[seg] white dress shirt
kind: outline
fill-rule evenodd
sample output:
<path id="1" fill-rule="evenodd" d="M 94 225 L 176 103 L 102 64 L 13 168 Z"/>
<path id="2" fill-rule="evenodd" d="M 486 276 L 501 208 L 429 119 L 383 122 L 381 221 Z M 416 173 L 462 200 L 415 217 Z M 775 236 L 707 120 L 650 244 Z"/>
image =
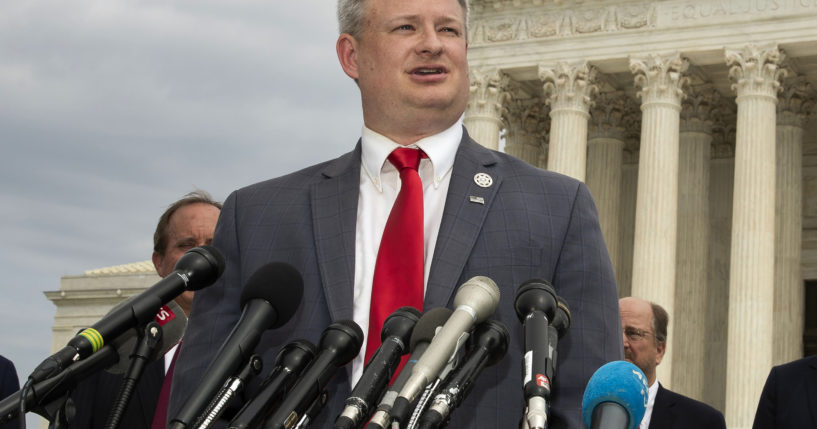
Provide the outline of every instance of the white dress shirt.
<path id="1" fill-rule="evenodd" d="M 368 331 L 368 326 L 374 269 L 381 239 L 389 214 L 399 192 L 401 184 L 398 170 L 386 159 L 393 150 L 402 146 L 364 126 L 362 132 L 362 147 L 359 197 L 356 228 L 354 298 L 353 320 L 360 326 L 365 335 Z M 423 149 L 428 158 L 422 158 L 418 171 L 423 187 L 424 209 L 424 291 L 427 284 L 431 262 L 438 235 L 455 156 L 462 137 L 462 117 L 454 125 L 438 134 L 421 139 L 408 147 Z M 357 382 L 363 371 L 366 343 L 365 339 L 360 353 L 352 362 L 352 387 Z"/>
<path id="2" fill-rule="evenodd" d="M 650 424 L 651 416 L 655 401 L 659 384 L 657 378 L 649 388 L 648 395 L 648 401 L 645 412 L 644 416 L 639 426 L 639 429 L 648 429 Z"/>

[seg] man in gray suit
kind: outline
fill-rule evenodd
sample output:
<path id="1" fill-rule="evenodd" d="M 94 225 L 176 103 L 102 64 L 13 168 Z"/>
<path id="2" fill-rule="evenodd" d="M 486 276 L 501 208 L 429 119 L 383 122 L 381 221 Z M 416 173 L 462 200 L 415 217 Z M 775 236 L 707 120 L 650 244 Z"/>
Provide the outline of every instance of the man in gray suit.
<path id="1" fill-rule="evenodd" d="M 589 377 L 601 364 L 622 358 L 622 342 L 614 276 L 590 193 L 582 182 L 554 173 L 540 170 L 512 157 L 481 147 L 470 138 L 461 123 L 469 92 L 465 0 L 340 0 L 338 10 L 341 31 L 336 48 L 342 68 L 360 87 L 364 120 L 363 135 L 353 151 L 331 161 L 238 190 L 226 199 L 213 242 L 224 254 L 227 268 L 218 283 L 197 293 L 176 371 L 169 415 L 172 419 L 195 388 L 205 368 L 240 316 L 239 297 L 243 286 L 256 269 L 273 260 L 293 264 L 304 276 L 304 298 L 293 318 L 279 329 L 265 333 L 257 349 L 269 366 L 281 346 L 298 337 L 317 342 L 322 331 L 335 320 L 354 319 L 366 333 L 375 259 L 389 212 L 401 185 L 396 169 L 386 160 L 393 148 L 418 148 L 425 153 L 419 167 L 424 205 L 423 310 L 451 305 L 458 286 L 475 275 L 490 276 L 500 287 L 501 299 L 494 317 L 510 328 L 509 354 L 497 364 L 484 370 L 469 396 L 452 415 L 451 428 L 515 428 L 523 415 L 522 370 L 523 332 L 512 305 L 517 286 L 533 277 L 550 281 L 571 310 L 571 326 L 559 344 L 559 359 L 553 389 L 550 428 L 581 428 L 581 398 Z M 328 427 L 338 414 L 363 363 L 360 355 L 346 371 L 341 370 L 328 386 L 328 404 L 311 427 Z"/>

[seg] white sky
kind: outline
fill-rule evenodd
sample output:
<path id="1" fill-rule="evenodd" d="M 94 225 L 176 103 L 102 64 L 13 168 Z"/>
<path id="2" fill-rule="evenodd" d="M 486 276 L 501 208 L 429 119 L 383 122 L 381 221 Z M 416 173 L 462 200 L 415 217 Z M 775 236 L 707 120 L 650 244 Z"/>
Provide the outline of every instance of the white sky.
<path id="1" fill-rule="evenodd" d="M 351 149 L 359 136 L 361 120 L 358 89 L 338 66 L 334 48 L 337 33 L 335 2 L 326 0 L 185 0 L 68 0 L 0 1 L 0 273 L 0 322 L 0 353 L 13 361 L 22 380 L 49 354 L 54 307 L 42 293 L 59 289 L 60 276 L 81 274 L 84 270 L 150 259 L 153 230 L 160 214 L 168 204 L 198 186 L 222 201 L 233 189 L 333 158 Z"/>

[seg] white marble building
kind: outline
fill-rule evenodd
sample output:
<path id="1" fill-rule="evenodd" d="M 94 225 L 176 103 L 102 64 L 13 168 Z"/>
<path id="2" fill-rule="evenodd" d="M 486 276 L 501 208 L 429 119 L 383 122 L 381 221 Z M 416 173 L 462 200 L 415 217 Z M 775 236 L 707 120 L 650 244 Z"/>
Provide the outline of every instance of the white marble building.
<path id="1" fill-rule="evenodd" d="M 658 302 L 671 313 L 670 344 L 658 378 L 672 389 L 711 404 L 725 413 L 729 428 L 750 428 L 762 385 L 771 366 L 817 352 L 817 122 L 814 111 L 817 76 L 817 0 L 471 0 L 470 32 L 471 97 L 465 120 L 470 134 L 485 146 L 502 149 L 530 163 L 584 180 L 593 192 L 622 296 L 634 295 Z M 87 272 L 81 276 L 63 278 L 60 291 L 45 293 L 57 306 L 52 347 L 61 347 L 74 332 L 100 318 L 113 304 L 158 281 L 150 262 Z"/>

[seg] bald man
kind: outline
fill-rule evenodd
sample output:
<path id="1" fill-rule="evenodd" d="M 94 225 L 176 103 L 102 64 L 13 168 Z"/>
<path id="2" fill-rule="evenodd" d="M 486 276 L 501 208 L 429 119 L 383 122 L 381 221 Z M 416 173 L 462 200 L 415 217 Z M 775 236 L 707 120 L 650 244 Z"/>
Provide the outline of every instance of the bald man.
<path id="1" fill-rule="evenodd" d="M 680 429 L 684 428 L 707 429 L 726 429 L 724 416 L 711 406 L 671 391 L 665 388 L 657 381 L 656 368 L 661 362 L 666 351 L 667 338 L 668 314 L 661 306 L 635 297 L 627 297 L 619 300 L 619 305 L 622 327 L 625 359 L 639 367 L 647 377 L 649 385 L 649 400 L 644 417 L 639 427 L 641 429 Z"/>

